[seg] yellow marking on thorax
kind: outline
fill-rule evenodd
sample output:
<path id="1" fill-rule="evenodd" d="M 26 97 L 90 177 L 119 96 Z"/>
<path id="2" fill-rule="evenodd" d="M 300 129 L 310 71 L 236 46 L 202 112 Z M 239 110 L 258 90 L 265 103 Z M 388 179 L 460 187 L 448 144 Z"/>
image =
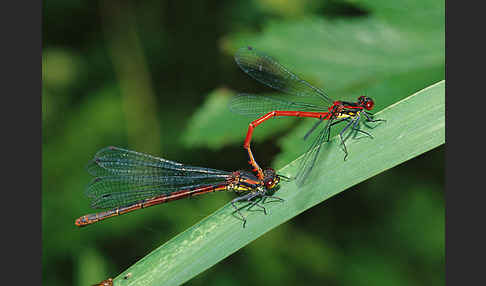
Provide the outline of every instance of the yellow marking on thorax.
<path id="1" fill-rule="evenodd" d="M 240 192 L 250 191 L 251 189 L 249 187 L 240 185 L 238 185 L 234 187 L 234 190 Z"/>
<path id="2" fill-rule="evenodd" d="M 228 191 L 243 192 L 251 191 L 251 188 L 243 185 L 239 184 L 239 180 L 236 182 L 234 182 L 228 185 L 227 188 Z"/>
<path id="3" fill-rule="evenodd" d="M 337 117 L 337 119 L 351 118 L 356 116 L 359 115 L 360 112 L 348 112 L 344 113 L 340 113 Z"/>

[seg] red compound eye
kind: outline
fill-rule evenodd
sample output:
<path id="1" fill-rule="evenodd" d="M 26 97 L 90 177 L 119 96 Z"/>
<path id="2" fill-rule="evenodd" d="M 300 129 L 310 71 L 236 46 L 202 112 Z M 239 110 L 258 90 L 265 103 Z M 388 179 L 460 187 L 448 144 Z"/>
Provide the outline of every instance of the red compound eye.
<path id="1" fill-rule="evenodd" d="M 273 180 L 269 180 L 266 182 L 266 186 L 268 187 L 271 187 L 273 184 Z"/>
<path id="2" fill-rule="evenodd" d="M 374 103 L 372 99 L 368 97 L 364 96 L 360 96 L 359 98 L 358 96 L 358 104 L 362 106 L 367 110 L 371 110 L 374 106 Z"/>
<path id="3" fill-rule="evenodd" d="M 366 102 L 365 107 L 367 110 L 371 110 L 374 106 L 374 102 L 370 99 Z"/>

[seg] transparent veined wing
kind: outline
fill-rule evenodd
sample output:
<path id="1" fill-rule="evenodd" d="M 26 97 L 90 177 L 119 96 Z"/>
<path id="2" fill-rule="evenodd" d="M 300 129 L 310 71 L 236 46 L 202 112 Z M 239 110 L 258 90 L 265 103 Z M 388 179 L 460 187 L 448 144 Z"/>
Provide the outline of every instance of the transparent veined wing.
<path id="1" fill-rule="evenodd" d="M 332 104 L 333 100 L 325 94 L 323 90 L 312 85 L 299 77 L 290 71 L 271 57 L 263 53 L 257 51 L 251 47 L 245 47 L 239 49 L 235 55 L 235 60 L 239 67 L 246 73 L 258 81 L 268 86 L 283 92 L 293 95 L 307 97 L 318 97 L 325 101 L 328 105 Z"/>
<path id="2" fill-rule="evenodd" d="M 283 99 L 277 96 L 264 95 L 240 94 L 231 98 L 229 107 L 232 112 L 242 115 L 251 116 L 261 116 L 269 112 L 277 110 L 298 111 L 310 111 L 319 112 L 323 111 L 323 107 L 308 103 L 293 101 L 287 99 Z"/>
<path id="3" fill-rule="evenodd" d="M 92 199 L 92 208 L 108 208 L 121 206 L 145 199 L 160 195 L 167 194 L 184 189 L 191 189 L 199 187 L 224 183 L 231 174 L 230 172 L 207 168 L 190 166 L 142 153 L 115 147 L 107 147 L 96 153 L 95 157 L 88 166 L 88 172 L 96 178 L 87 186 L 86 195 Z"/>
<path id="4" fill-rule="evenodd" d="M 201 167 L 195 167 L 138 152 L 117 147 L 110 146 L 102 149 L 96 153 L 93 160 L 88 164 L 87 169 L 90 174 L 94 176 L 125 175 L 149 175 L 156 176 L 179 175 L 205 174 L 212 175 L 225 175 L 231 172 Z"/>

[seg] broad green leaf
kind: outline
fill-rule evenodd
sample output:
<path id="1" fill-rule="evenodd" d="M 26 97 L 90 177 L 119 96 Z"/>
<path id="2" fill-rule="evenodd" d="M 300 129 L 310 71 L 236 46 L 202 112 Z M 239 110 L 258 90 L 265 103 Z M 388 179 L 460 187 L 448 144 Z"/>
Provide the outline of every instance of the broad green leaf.
<path id="1" fill-rule="evenodd" d="M 347 2 L 358 5 L 367 11 L 371 12 L 373 16 L 405 29 L 409 29 L 414 30 L 418 33 L 430 32 L 440 30 L 444 31 L 445 23 L 445 1 L 435 0 L 406 0 L 398 2 L 383 0 L 347 0 Z"/>
<path id="2" fill-rule="evenodd" d="M 318 86 L 333 94 L 342 91 L 358 91 L 374 83 L 394 74 L 399 74 L 416 70 L 444 65 L 444 31 L 440 29 L 425 33 L 418 31 L 403 30 L 398 27 L 372 17 L 344 21 L 338 20 L 333 21 L 315 17 L 297 21 L 273 22 L 267 25 L 262 33 L 251 37 L 247 35 L 229 38 L 225 49 L 232 55 L 239 47 L 249 45 L 277 59 L 286 67 Z M 443 21 L 443 18 L 435 20 Z"/>
<path id="3" fill-rule="evenodd" d="M 319 162 L 305 186 L 299 187 L 293 182 L 282 182 L 278 195 L 286 201 L 282 203 L 266 203 L 269 214 L 265 215 L 261 212 L 247 212 L 248 220 L 246 228 L 242 228 L 241 221 L 232 216 L 233 210 L 229 203 L 217 211 L 161 246 L 119 275 L 114 281 L 115 285 L 180 285 L 246 245 L 265 233 L 309 208 L 354 185 L 436 147 L 445 143 L 445 82 L 442 81 L 420 91 L 413 95 L 388 107 L 376 115 L 388 121 L 373 129 L 375 137 L 373 140 L 350 140 L 348 146 L 352 152 L 347 161 L 343 162 L 343 157 L 336 137 L 324 146 Z M 301 157 L 277 171 L 281 174 L 292 176 L 297 172 Z M 123 278 L 130 273 L 128 280 Z"/>

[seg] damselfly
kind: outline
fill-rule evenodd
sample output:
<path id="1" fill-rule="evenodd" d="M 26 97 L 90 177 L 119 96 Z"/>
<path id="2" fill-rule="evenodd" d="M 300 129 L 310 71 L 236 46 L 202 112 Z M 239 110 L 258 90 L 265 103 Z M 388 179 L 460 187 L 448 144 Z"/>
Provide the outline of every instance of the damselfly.
<path id="1" fill-rule="evenodd" d="M 85 226 L 112 217 L 127 213 L 136 210 L 180 199 L 218 191 L 235 191 L 239 196 L 230 202 L 245 226 L 246 218 L 240 211 L 236 204 L 238 202 L 249 202 L 249 209 L 256 206 L 260 207 L 266 215 L 266 209 L 262 204 L 268 198 L 284 201 L 280 198 L 273 196 L 274 192 L 278 190 L 278 185 L 281 177 L 272 168 L 264 169 L 262 181 L 249 171 L 240 171 L 230 172 L 207 168 L 190 166 L 149 155 L 116 147 L 107 147 L 98 152 L 88 166 L 88 172 L 96 177 L 88 186 L 86 195 L 92 199 L 91 204 L 92 208 L 112 208 L 104 212 L 89 214 L 76 219 L 75 224 L 79 226 Z"/>
<path id="2" fill-rule="evenodd" d="M 270 118 L 283 116 L 304 117 L 320 119 L 307 133 L 304 137 L 305 140 L 325 119 L 327 123 L 319 133 L 305 154 L 297 177 L 298 183 L 302 184 L 314 166 L 323 141 L 329 141 L 331 127 L 342 122 L 348 122 L 339 134 L 346 160 L 348 154 L 343 135 L 346 130 L 351 129 L 365 134 L 372 137 L 370 133 L 359 129 L 360 118 L 363 114 L 367 122 L 385 121 L 381 119 L 373 119 L 373 115 L 369 111 L 373 109 L 374 103 L 370 97 L 364 96 L 359 96 L 356 102 L 333 100 L 321 89 L 313 86 L 293 73 L 269 56 L 257 51 L 251 47 L 243 47 L 235 55 L 235 61 L 243 71 L 258 81 L 268 86 L 285 93 L 287 95 L 264 96 L 241 94 L 233 98 L 230 106 L 231 110 L 239 114 L 261 116 L 250 123 L 244 143 L 244 147 L 247 151 L 251 165 L 259 178 L 263 178 L 263 172 L 254 158 L 250 147 L 250 143 L 254 128 Z M 316 100 L 326 105 L 321 105 L 310 103 L 308 99 Z"/>

